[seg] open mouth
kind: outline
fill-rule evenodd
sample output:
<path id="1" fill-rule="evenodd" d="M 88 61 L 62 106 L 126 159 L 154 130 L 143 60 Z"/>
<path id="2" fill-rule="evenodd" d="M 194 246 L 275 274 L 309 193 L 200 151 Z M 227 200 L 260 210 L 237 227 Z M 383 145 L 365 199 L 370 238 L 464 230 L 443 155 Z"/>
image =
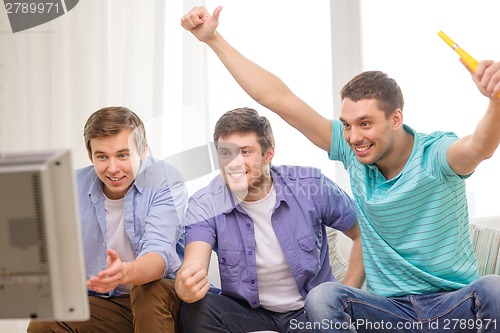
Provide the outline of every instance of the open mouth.
<path id="1" fill-rule="evenodd" d="M 228 172 L 227 174 L 232 178 L 237 180 L 242 178 L 246 176 L 246 172 Z"/>
<path id="2" fill-rule="evenodd" d="M 369 150 L 373 145 L 374 144 L 368 144 L 370 145 L 354 146 L 353 145 L 353 150 L 354 150 L 356 154 L 361 155 L 366 155 Z"/>
<path id="3" fill-rule="evenodd" d="M 107 176 L 107 177 L 112 183 L 116 183 L 121 181 L 121 180 L 125 178 L 124 176 L 120 177 L 113 177 Z"/>

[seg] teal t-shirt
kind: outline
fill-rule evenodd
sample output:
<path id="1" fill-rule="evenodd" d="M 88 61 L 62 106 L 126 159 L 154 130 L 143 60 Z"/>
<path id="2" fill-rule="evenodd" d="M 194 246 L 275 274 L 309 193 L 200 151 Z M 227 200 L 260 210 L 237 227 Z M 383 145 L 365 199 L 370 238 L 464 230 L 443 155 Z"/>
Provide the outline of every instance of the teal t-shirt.
<path id="1" fill-rule="evenodd" d="M 458 139 L 454 133 L 446 132 L 436 132 L 429 134 L 417 133 L 405 124 L 404 129 L 414 136 L 414 145 L 410 158 L 400 174 L 387 181 L 375 165 L 364 165 L 359 163 L 343 136 L 343 124 L 339 121 L 333 120 L 332 143 L 329 159 L 341 161 L 349 174 L 353 196 L 356 202 L 358 218 L 362 232 L 363 256 L 368 290 L 380 295 L 391 297 L 414 294 L 425 294 L 459 289 L 478 278 L 477 266 L 469 236 L 468 213 L 464 177 L 458 176 L 447 163 L 446 152 L 449 145 Z"/>

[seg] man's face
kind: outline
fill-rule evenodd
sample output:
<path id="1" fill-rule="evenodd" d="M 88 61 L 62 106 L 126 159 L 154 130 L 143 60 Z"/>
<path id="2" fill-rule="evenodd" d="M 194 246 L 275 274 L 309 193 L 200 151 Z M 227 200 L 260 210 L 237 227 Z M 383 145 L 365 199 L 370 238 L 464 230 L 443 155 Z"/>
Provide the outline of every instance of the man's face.
<path id="1" fill-rule="evenodd" d="M 115 135 L 91 139 L 90 144 L 92 156 L 92 162 L 98 177 L 103 183 L 103 190 L 106 196 L 111 199 L 118 199 L 123 198 L 133 182 L 140 164 L 141 157 L 138 153 L 132 135 L 132 129 L 125 129 Z"/>
<path id="2" fill-rule="evenodd" d="M 269 148 L 267 152 L 263 152 L 260 144 L 255 133 L 246 133 L 244 134 L 236 133 L 228 136 L 219 138 L 217 150 L 221 174 L 232 192 L 237 195 L 240 199 L 248 201 L 254 201 L 263 198 L 267 193 L 266 189 L 264 186 L 269 179 L 269 168 L 274 152 L 274 148 Z"/>
<path id="3" fill-rule="evenodd" d="M 393 139 L 394 131 L 394 122 L 392 117 L 387 118 L 385 112 L 378 107 L 377 100 L 373 99 L 362 99 L 355 102 L 346 97 L 342 103 L 341 115 L 340 119 L 344 125 L 344 138 L 350 146 L 359 162 L 363 164 L 376 164 L 382 162 L 384 158 L 389 156 L 395 143 Z"/>

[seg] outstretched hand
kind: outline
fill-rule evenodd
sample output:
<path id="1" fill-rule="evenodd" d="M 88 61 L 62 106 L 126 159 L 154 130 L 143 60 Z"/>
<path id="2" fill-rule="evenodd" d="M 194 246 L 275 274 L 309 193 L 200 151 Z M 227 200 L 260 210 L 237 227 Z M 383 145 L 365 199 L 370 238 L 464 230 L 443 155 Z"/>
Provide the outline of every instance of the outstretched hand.
<path id="1" fill-rule="evenodd" d="M 108 255 L 106 265 L 106 269 L 99 272 L 97 276 L 91 277 L 87 282 L 87 286 L 88 288 L 97 292 L 102 293 L 108 292 L 114 289 L 119 285 L 123 275 L 122 263 L 117 252 L 111 249 L 108 249 L 107 252 Z"/>
<path id="2" fill-rule="evenodd" d="M 471 74 L 474 81 L 480 91 L 484 96 L 495 99 L 500 99 L 500 62 L 495 62 L 491 60 L 487 60 L 479 62 L 477 68 L 475 72 L 473 71 L 461 60 Z"/>
<path id="3" fill-rule="evenodd" d="M 213 38 L 216 34 L 216 30 L 218 26 L 219 22 L 219 18 L 222 7 L 218 6 L 214 11 L 212 15 L 210 15 L 206 8 L 201 6 L 197 6 L 190 11 L 182 17 L 181 22 L 181 26 L 185 29 L 189 31 L 200 41 L 205 42 Z"/>

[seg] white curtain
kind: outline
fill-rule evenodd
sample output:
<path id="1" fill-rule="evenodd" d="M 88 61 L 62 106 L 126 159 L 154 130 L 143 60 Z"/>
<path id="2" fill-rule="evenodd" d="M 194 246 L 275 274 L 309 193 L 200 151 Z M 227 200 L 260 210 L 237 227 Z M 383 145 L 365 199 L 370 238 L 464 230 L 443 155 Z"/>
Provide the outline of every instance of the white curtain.
<path id="1" fill-rule="evenodd" d="M 74 151 L 73 156 L 75 167 L 89 164 L 84 146 L 82 133 L 83 125 L 90 114 L 103 106 L 114 105 L 124 105 L 135 111 L 146 123 L 150 143 L 154 142 L 159 151 L 162 143 L 161 132 L 148 127 L 149 123 L 162 125 L 167 103 L 165 99 L 165 87 L 169 84 L 166 79 L 175 80 L 179 77 L 164 77 L 173 64 L 167 66 L 165 58 L 172 49 L 166 44 L 167 24 L 173 24 L 172 19 L 167 23 L 166 14 L 178 16 L 172 34 L 181 34 L 179 23 L 182 7 L 162 0 L 83 0 L 75 8 L 59 18 L 35 28 L 12 34 L 5 11 L 1 11 L 0 62 L 0 151 L 70 148 Z"/>

